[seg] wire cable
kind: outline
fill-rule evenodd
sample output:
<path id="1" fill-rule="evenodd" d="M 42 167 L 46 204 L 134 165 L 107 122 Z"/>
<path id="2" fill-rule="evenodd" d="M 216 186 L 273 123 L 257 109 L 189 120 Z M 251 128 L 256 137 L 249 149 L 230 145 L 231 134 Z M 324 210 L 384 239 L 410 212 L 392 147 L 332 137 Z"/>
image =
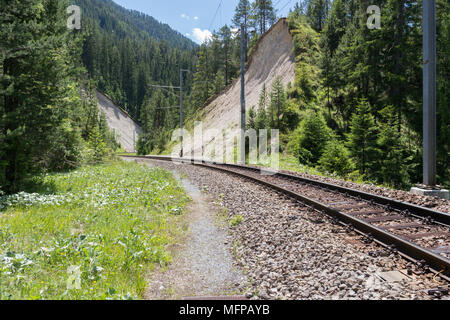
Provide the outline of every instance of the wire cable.
<path id="1" fill-rule="evenodd" d="M 223 1 L 224 0 L 220 0 L 219 3 L 219 4 L 214 15 L 212 20 L 209 26 L 208 30 L 211 30 L 211 28 L 216 18 L 220 8 L 221 8 Z"/>
<path id="2" fill-rule="evenodd" d="M 286 8 L 292 1 L 293 0 L 289 0 L 281 9 L 279 9 L 280 12 Z"/>

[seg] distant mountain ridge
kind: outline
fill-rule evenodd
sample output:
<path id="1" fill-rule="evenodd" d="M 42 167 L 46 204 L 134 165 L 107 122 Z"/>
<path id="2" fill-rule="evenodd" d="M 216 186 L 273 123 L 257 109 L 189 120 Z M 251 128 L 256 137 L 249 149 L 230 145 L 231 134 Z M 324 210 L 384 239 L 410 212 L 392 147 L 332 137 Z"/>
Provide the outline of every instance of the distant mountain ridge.
<path id="1" fill-rule="evenodd" d="M 197 44 L 172 29 L 166 24 L 161 23 L 151 16 L 135 11 L 126 9 L 110 0 L 73 0 L 81 7 L 83 40 L 82 55 L 82 62 L 95 86 L 110 97 L 114 102 L 125 110 L 136 120 L 140 122 L 141 108 L 145 101 L 149 99 L 155 91 L 150 89 L 150 85 L 157 83 L 171 85 L 179 84 L 179 68 L 194 70 L 196 63 Z M 190 88 L 190 83 L 187 78 L 185 84 L 186 88 Z"/>
<path id="2" fill-rule="evenodd" d="M 156 40 L 167 41 L 169 45 L 183 49 L 190 50 L 196 48 L 197 44 L 180 33 L 174 30 L 168 25 L 160 22 L 153 17 L 138 11 L 126 9 L 111 0 L 75 0 L 75 3 L 81 7 L 83 16 L 96 21 L 101 29 L 107 32 L 116 34 L 119 38 L 134 37 L 145 39 L 146 36 L 150 36 Z"/>

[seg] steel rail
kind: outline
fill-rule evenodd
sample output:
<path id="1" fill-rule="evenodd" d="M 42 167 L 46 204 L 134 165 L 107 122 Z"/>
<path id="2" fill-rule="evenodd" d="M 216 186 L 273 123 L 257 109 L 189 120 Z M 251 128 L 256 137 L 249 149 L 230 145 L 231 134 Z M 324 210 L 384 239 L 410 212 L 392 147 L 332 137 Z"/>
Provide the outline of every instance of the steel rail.
<path id="1" fill-rule="evenodd" d="M 400 211 L 407 211 L 410 213 L 426 218 L 430 218 L 447 226 L 450 226 L 450 214 L 423 207 L 378 195 L 333 184 L 314 180 L 290 174 L 278 172 L 274 175 L 281 177 L 294 180 L 313 185 L 330 190 L 335 190 L 348 195 L 370 201 L 373 201 L 378 204 L 389 206 L 393 209 L 396 209 Z M 263 168 L 223 163 L 216 163 L 216 164 L 240 169 L 255 170 L 255 171 L 262 170 L 268 172 L 271 170 Z"/>
<path id="2" fill-rule="evenodd" d="M 163 156 L 123 156 L 123 157 L 155 160 L 170 161 L 182 163 L 187 163 L 232 174 L 255 182 L 284 194 L 336 219 L 346 226 L 352 226 L 359 234 L 370 237 L 379 244 L 391 250 L 396 250 L 402 256 L 408 260 L 417 264 L 424 260 L 428 265 L 430 270 L 441 275 L 445 280 L 450 281 L 450 260 L 425 248 L 419 246 L 415 244 L 376 226 L 317 201 L 263 180 L 238 172 L 214 165 L 250 170 L 261 170 L 261 168 L 231 164 L 220 163 L 189 159 L 175 158 Z M 440 221 L 448 225 L 448 214 L 424 208 L 407 203 L 384 197 L 370 194 L 360 191 L 322 182 L 320 182 L 284 173 L 276 173 L 283 177 L 317 185 L 332 190 L 336 190 L 372 201 L 383 204 L 393 206 L 400 206 L 404 210 L 409 210 L 412 214 L 417 207 L 422 211 L 418 215 L 426 214 L 427 217 L 431 215 L 435 220 Z M 438 219 L 435 217 L 442 214 L 445 216 Z"/>

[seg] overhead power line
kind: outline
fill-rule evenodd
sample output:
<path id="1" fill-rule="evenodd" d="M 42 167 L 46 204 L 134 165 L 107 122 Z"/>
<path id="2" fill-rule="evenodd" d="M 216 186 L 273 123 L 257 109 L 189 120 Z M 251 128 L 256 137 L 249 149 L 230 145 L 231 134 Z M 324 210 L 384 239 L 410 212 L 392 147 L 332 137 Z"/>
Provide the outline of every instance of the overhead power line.
<path id="1" fill-rule="evenodd" d="M 180 128 L 181 132 L 180 137 L 180 144 L 181 148 L 180 153 L 180 157 L 182 158 L 184 153 L 183 148 L 183 73 L 187 72 L 191 72 L 189 70 L 185 69 L 180 69 L 180 86 L 178 87 L 174 86 L 156 85 L 150 85 L 150 87 L 152 87 L 160 89 L 165 90 L 173 94 L 175 94 L 167 89 L 176 89 L 180 90 L 179 99 L 180 97 L 180 105 L 177 107 L 167 107 L 155 108 L 159 110 L 164 109 L 168 109 L 179 108 L 180 110 Z"/>
<path id="2" fill-rule="evenodd" d="M 178 96 L 177 94 L 172 91 L 168 90 L 170 89 L 173 89 L 178 90 L 181 88 L 179 87 L 173 86 L 169 86 L 153 85 L 149 85 L 150 87 L 155 88 L 161 89 L 167 92 L 176 96 Z"/>
<path id="3" fill-rule="evenodd" d="M 274 5 L 275 8 L 281 1 L 282 0 L 278 0 Z"/>
<path id="4" fill-rule="evenodd" d="M 281 9 L 279 9 L 280 12 L 286 8 L 292 1 L 293 0 L 289 0 Z"/>
<path id="5" fill-rule="evenodd" d="M 179 106 L 174 106 L 170 107 L 164 107 L 154 108 L 157 110 L 172 109 L 177 109 L 181 107 Z"/>
<path id="6" fill-rule="evenodd" d="M 219 3 L 219 4 L 214 15 L 212 20 L 209 26 L 208 30 L 211 30 L 211 28 L 216 18 L 218 13 L 219 13 L 219 9 L 221 8 L 223 1 L 224 0 L 220 0 Z"/>

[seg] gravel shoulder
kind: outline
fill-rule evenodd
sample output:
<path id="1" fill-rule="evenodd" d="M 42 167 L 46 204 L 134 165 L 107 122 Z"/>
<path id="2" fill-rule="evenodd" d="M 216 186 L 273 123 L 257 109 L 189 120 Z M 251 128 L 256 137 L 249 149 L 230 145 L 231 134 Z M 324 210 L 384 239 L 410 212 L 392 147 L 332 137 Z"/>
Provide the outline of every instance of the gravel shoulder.
<path id="1" fill-rule="evenodd" d="M 238 295 L 244 291 L 247 283 L 247 279 L 235 262 L 230 249 L 232 242 L 227 229 L 218 217 L 218 209 L 214 204 L 213 199 L 202 193 L 200 188 L 192 184 L 183 175 L 178 173 L 175 167 L 167 168 L 174 173 L 190 196 L 192 200 L 181 226 L 187 232 L 178 240 L 178 244 L 172 248 L 173 262 L 165 269 L 161 268 L 154 270 L 148 281 L 149 285 L 144 298 L 151 300 L 171 300 L 189 297 L 204 297 Z M 148 164 L 148 161 L 137 161 Z"/>
<path id="2" fill-rule="evenodd" d="M 251 299 L 267 299 L 310 300 L 333 299 L 345 300 L 360 299 L 369 300 L 432 299 L 425 291 L 446 284 L 431 274 L 414 274 L 406 276 L 408 262 L 396 255 L 372 243 L 366 244 L 358 235 L 335 224 L 326 216 L 263 187 L 241 179 L 208 169 L 159 161 L 150 162 L 169 169 L 175 168 L 200 189 L 206 190 L 213 199 L 221 199 L 221 204 L 226 210 L 228 220 L 239 214 L 243 217 L 243 222 L 231 230 L 234 246 L 234 254 L 239 264 L 249 278 L 250 286 L 245 293 L 256 295 Z M 386 280 L 386 273 L 402 276 L 400 280 Z"/>

